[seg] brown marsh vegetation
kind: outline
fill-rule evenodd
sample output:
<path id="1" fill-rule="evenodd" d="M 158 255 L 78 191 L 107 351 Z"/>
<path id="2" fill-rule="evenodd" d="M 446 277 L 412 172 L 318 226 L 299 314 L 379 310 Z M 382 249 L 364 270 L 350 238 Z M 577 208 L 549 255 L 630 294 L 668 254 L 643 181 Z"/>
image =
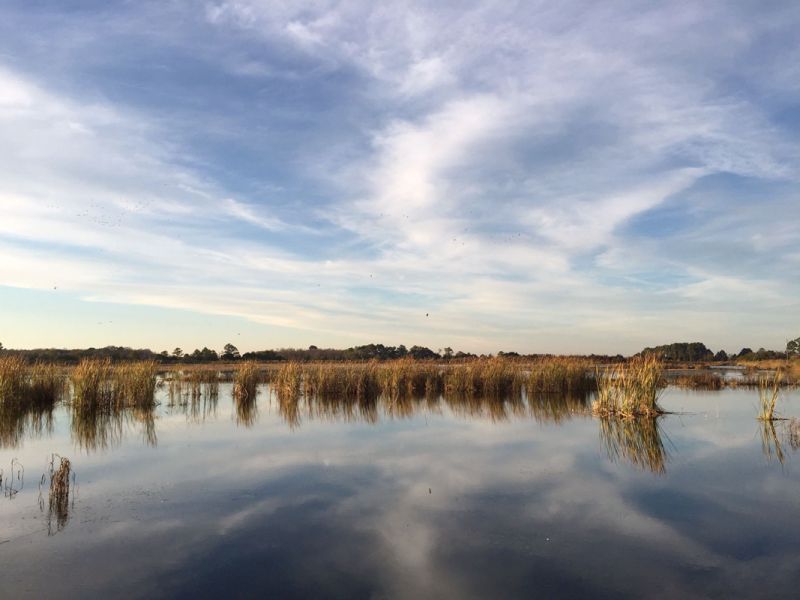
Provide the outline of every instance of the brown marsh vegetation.
<path id="1" fill-rule="evenodd" d="M 778 369 L 771 376 L 763 375 L 759 378 L 758 388 L 759 394 L 759 413 L 757 418 L 762 421 L 771 421 L 779 418 L 776 414 L 776 408 L 781 389 L 781 385 L 784 377 L 782 370 Z"/>
<path id="2" fill-rule="evenodd" d="M 665 384 L 663 377 L 663 362 L 656 356 L 651 354 L 633 358 L 628 363 L 597 372 L 597 397 L 593 405 L 594 412 L 603 417 L 617 417 L 628 418 L 645 416 L 653 417 L 664 413 L 658 403 L 660 392 Z"/>
<path id="3" fill-rule="evenodd" d="M 156 387 L 158 382 L 158 363 L 154 361 L 141 361 L 122 363 L 113 366 L 109 359 L 88 359 L 80 362 L 72 371 L 71 378 L 73 389 L 72 402 L 76 407 L 88 409 L 113 406 L 118 408 L 131 407 L 147 407 L 153 405 Z"/>
<path id="4" fill-rule="evenodd" d="M 0 447 L 16 447 L 25 436 L 37 436 L 52 430 L 52 415 L 55 405 L 62 397 L 66 390 L 66 380 L 61 369 L 54 365 L 41 363 L 27 364 L 18 356 L 2 356 L 0 360 Z"/>
<path id="5" fill-rule="evenodd" d="M 75 476 L 69 459 L 53 454 L 48 465 L 48 471 L 42 475 L 39 486 L 40 506 L 43 510 L 42 488 L 49 478 L 49 486 L 47 508 L 48 535 L 52 535 L 64 528 L 68 522 L 69 517 L 71 493 L 74 492 Z M 56 465 L 56 458 L 59 459 Z"/>
<path id="6" fill-rule="evenodd" d="M 594 379 L 587 363 L 578 359 L 564 358 L 546 359 L 533 363 L 516 362 L 500 358 L 491 358 L 456 364 L 440 365 L 430 362 L 408 359 L 380 362 L 324 363 L 306 363 L 288 362 L 279 366 L 271 379 L 272 387 L 281 399 L 299 396 L 373 398 L 380 396 L 391 398 L 410 397 L 463 396 L 492 397 L 521 396 L 524 390 L 528 395 L 546 393 L 587 392 L 594 389 Z"/>

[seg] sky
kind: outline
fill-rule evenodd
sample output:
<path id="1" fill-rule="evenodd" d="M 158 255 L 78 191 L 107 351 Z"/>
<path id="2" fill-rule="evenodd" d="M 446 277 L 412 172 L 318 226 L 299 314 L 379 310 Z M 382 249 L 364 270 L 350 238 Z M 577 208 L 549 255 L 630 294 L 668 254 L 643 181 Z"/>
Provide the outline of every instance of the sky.
<path id="1" fill-rule="evenodd" d="M 701 340 L 714 349 L 783 348 L 800 328 L 800 3 L 752 1 L 375 2 L 216 0 L 38 2 L 5 0 L 0 15 L 0 343 L 15 348 L 126 345 L 157 350 L 235 344 L 242 350 L 287 347 L 343 347 L 374 342 L 491 352 L 633 353 L 648 345 Z"/>

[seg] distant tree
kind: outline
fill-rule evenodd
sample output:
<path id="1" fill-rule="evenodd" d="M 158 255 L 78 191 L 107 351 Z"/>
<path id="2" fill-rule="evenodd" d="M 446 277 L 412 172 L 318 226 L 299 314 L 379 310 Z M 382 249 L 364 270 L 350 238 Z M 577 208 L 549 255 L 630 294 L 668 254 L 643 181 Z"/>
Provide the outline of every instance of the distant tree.
<path id="1" fill-rule="evenodd" d="M 189 357 L 192 361 L 199 362 L 208 362 L 215 361 L 219 359 L 217 352 L 206 347 L 201 350 L 196 349 Z"/>
<path id="2" fill-rule="evenodd" d="M 4 347 L 2 343 L 0 341 L 0 351 L 4 350 Z"/>
<path id="3" fill-rule="evenodd" d="M 242 355 L 242 359 L 246 360 L 269 361 L 286 360 L 283 356 L 277 352 L 272 350 L 262 350 L 264 351 L 247 352 Z"/>
<path id="4" fill-rule="evenodd" d="M 697 342 L 690 343 L 684 342 L 664 345 L 653 348 L 645 348 L 640 354 L 656 354 L 667 360 L 673 361 L 688 362 L 707 360 L 713 359 L 714 355 L 703 343 Z"/>
<path id="5" fill-rule="evenodd" d="M 786 352 L 787 357 L 791 356 L 800 355 L 800 337 L 797 338 L 788 342 L 787 341 Z M 0 349 L 2 349 L 2 344 L 0 344 Z"/>
<path id="6" fill-rule="evenodd" d="M 160 356 L 167 358 L 169 355 L 168 351 L 166 350 L 164 350 L 160 352 Z"/>
<path id="7" fill-rule="evenodd" d="M 745 356 L 753 354 L 753 350 L 749 347 L 745 347 L 741 349 L 741 350 L 736 356 L 737 358 L 741 358 Z"/>
<path id="8" fill-rule="evenodd" d="M 428 359 L 441 358 L 438 354 L 426 347 L 417 346 L 415 345 L 410 348 L 408 352 L 415 359 Z"/>
<path id="9" fill-rule="evenodd" d="M 318 350 L 318 347 L 315 345 L 310 345 L 308 348 L 309 352 L 310 351 Z"/>
<path id="10" fill-rule="evenodd" d="M 449 347 L 445 347 L 442 354 L 443 358 L 448 359 L 452 358 L 454 354 L 454 353 L 453 349 Z"/>
<path id="11" fill-rule="evenodd" d="M 183 356 L 183 352 L 181 348 L 177 347 L 173 350 L 172 354 L 174 357 L 179 359 Z"/>
<path id="12" fill-rule="evenodd" d="M 714 356 L 714 360 L 716 361 L 720 361 L 720 362 L 729 360 L 729 358 L 727 354 L 724 350 L 719 350 Z"/>
<path id="13" fill-rule="evenodd" d="M 221 357 L 222 360 L 235 360 L 240 358 L 240 354 L 238 349 L 233 344 L 229 343 L 224 346 L 223 351 Z"/>

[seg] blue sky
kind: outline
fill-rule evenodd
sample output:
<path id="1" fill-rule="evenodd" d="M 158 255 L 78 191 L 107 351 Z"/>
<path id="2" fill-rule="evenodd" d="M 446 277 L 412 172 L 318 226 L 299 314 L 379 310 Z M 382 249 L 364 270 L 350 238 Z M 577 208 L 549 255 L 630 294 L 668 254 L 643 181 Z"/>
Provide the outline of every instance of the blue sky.
<path id="1" fill-rule="evenodd" d="M 415 344 L 479 351 L 632 352 L 660 342 L 700 340 L 715 348 L 779 347 L 800 333 L 800 42 L 800 5 L 795 2 L 291 2 L 244 0 L 197 2 L 11 2 L 0 5 L 0 341 L 8 347 L 130 345 L 159 349 L 235 343 L 243 349 L 295 346 L 345 346 L 372 342 Z"/>

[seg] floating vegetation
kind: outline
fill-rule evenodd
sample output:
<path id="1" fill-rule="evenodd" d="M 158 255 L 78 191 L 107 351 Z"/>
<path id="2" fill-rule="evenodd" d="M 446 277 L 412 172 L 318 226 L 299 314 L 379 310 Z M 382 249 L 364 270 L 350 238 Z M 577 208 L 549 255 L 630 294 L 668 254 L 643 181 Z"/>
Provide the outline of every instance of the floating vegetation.
<path id="1" fill-rule="evenodd" d="M 69 520 L 71 489 L 71 482 L 74 489 L 75 474 L 72 470 L 71 463 L 68 458 L 53 454 L 49 463 L 47 472 L 42 475 L 39 488 L 40 504 L 40 509 L 45 509 L 41 491 L 49 478 L 49 487 L 47 509 L 48 535 L 52 535 L 64 529 Z M 56 467 L 56 457 L 58 457 L 58 464 Z"/>
<path id="2" fill-rule="evenodd" d="M 763 376 L 759 378 L 758 388 L 759 392 L 759 413 L 757 418 L 762 421 L 771 421 L 779 418 L 776 414 L 777 401 L 779 397 L 783 378 L 783 374 L 782 370 L 778 369 L 770 376 Z"/>
<path id="3" fill-rule="evenodd" d="M 640 468 L 648 470 L 656 474 L 662 474 L 666 472 L 666 464 L 668 460 L 668 453 L 665 447 L 662 434 L 657 417 L 644 417 L 636 419 L 600 418 L 600 436 L 608 457 L 614 462 L 623 459 Z"/>
<path id="4" fill-rule="evenodd" d="M 0 468 L 0 484 L 4 497 L 11 499 L 15 497 L 24 487 L 24 467 L 18 459 L 14 458 L 11 462 L 9 473 Z"/>
<path id="5" fill-rule="evenodd" d="M 725 387 L 726 383 L 723 377 L 716 373 L 704 371 L 699 373 L 695 373 L 688 375 L 681 375 L 675 378 L 673 383 L 678 387 L 690 389 L 715 390 L 719 390 Z"/>
<path id="6" fill-rule="evenodd" d="M 628 363 L 597 372 L 597 397 L 593 404 L 593 411 L 600 416 L 629 418 L 645 416 L 650 417 L 658 415 L 664 412 L 657 403 L 663 383 L 663 363 L 654 353 L 631 359 Z"/>

